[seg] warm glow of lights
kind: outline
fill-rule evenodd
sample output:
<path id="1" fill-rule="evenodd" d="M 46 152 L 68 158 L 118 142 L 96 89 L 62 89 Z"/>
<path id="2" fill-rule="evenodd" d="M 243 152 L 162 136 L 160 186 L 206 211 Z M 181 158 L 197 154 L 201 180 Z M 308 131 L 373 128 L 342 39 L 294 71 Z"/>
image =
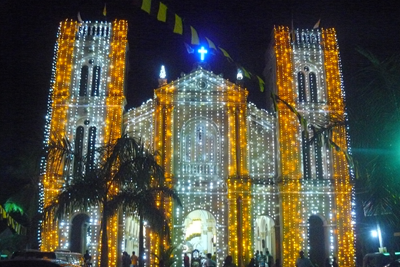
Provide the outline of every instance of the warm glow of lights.
<path id="1" fill-rule="evenodd" d="M 65 21 L 60 24 L 55 56 L 52 85 L 50 92 L 51 105 L 47 116 L 48 124 L 46 133 L 48 139 L 47 143 L 62 138 L 67 138 L 73 147 L 75 141 L 74 137 L 77 127 L 89 124 L 97 130 L 98 145 L 102 145 L 115 140 L 121 136 L 121 131 L 123 108 L 125 104 L 124 83 L 127 40 L 127 21 L 117 20 L 113 23 L 91 22 L 78 23 L 74 21 Z M 76 210 L 72 213 L 65 214 L 63 220 L 55 222 L 51 217 L 43 223 L 41 250 L 52 251 L 56 249 L 69 249 L 69 241 L 71 220 L 78 213 L 90 214 L 91 225 L 90 232 L 90 252 L 95 266 L 100 258 L 101 245 L 99 232 L 100 228 L 100 207 L 93 207 L 88 211 Z M 71 166 L 53 167 L 60 165 L 59 159 L 53 162 L 49 161 L 43 164 L 43 202 L 45 206 L 54 200 L 64 183 L 64 176 L 72 176 L 72 170 Z M 118 257 L 118 217 L 115 216 L 108 221 L 109 266 L 116 266 Z M 82 80 L 83 66 L 91 66 L 100 70 L 96 76 L 94 70 L 90 77 Z M 80 92 L 80 86 L 84 81 L 88 83 L 86 87 L 92 93 Z M 91 107 L 84 109 L 86 118 L 82 120 L 83 107 L 87 105 Z M 117 186 L 110 186 L 114 193 L 118 191 Z M 87 59 L 87 51 L 91 51 L 90 60 Z M 87 140 L 82 148 L 87 151 Z M 94 91 L 97 85 L 98 92 Z"/>
<path id="2" fill-rule="evenodd" d="M 180 207 L 159 193 L 155 204 L 162 209 L 169 221 L 173 245 L 180 246 L 192 238 L 203 238 L 206 252 L 217 252 L 217 264 L 221 265 L 226 255 L 232 255 L 236 264 L 247 265 L 256 249 L 264 248 L 261 239 L 272 233 L 268 244 L 275 258 L 280 258 L 283 266 L 294 266 L 299 250 L 309 251 L 309 220 L 312 215 L 324 216 L 329 256 L 337 256 L 340 267 L 354 267 L 355 243 L 352 221 L 352 187 L 349 168 L 344 153 L 310 144 L 309 156 L 303 152 L 308 149 L 302 138 L 303 129 L 295 113 L 279 100 L 276 115 L 247 102 L 248 91 L 200 67 L 168 84 L 165 79 L 154 92 L 154 98 L 124 114 L 125 97 L 124 90 L 128 24 L 122 19 L 111 23 L 63 21 L 60 25 L 55 54 L 46 129 L 47 143 L 66 136 L 74 147 L 77 126 L 89 125 L 97 129 L 97 145 L 107 144 L 120 137 L 124 128 L 138 137 L 152 150 L 157 151 L 157 159 L 165 173 L 165 186 L 175 189 L 184 205 Z M 328 123 L 330 118 L 345 120 L 344 92 L 336 34 L 333 29 L 296 30 L 292 32 L 286 27 L 279 26 L 274 28 L 274 92 L 293 107 L 306 119 L 308 124 Z M 85 212 L 90 218 L 89 243 L 94 265 L 98 265 L 102 246 L 100 238 L 101 207 L 96 206 L 85 211 L 73 210 L 57 223 L 50 218 L 43 223 L 41 250 L 69 249 L 71 222 L 76 214 Z M 139 220 L 137 215 L 122 214 L 111 218 L 107 222 L 109 257 L 108 267 L 116 267 L 120 259 L 119 251 L 138 245 Z M 65 182 L 65 170 L 72 171 L 72 166 L 55 167 L 59 162 L 49 160 L 42 163 L 43 177 L 42 203 L 44 207 L 54 200 Z M 147 267 L 158 265 L 158 255 L 162 247 L 167 248 L 167 237 L 156 233 L 146 225 L 144 246 Z M 86 78 L 89 90 L 98 85 L 100 91 L 95 95 L 81 95 L 82 68 L 91 64 L 102 69 L 95 77 Z M 348 149 L 348 136 L 345 128 L 333 128 L 331 138 L 343 150 Z M 179 249 L 174 256 L 180 266 L 183 251 Z M 110 195 L 118 192 L 119 187 L 112 183 Z M 197 212 L 201 218 L 191 218 L 189 214 Z M 88 137 L 82 149 L 88 150 Z M 321 168 L 316 168 L 319 161 L 323 162 Z M 306 175 L 307 166 L 312 170 Z"/>
<path id="3" fill-rule="evenodd" d="M 77 22 L 66 20 L 60 24 L 56 48 L 56 53 L 55 57 L 57 60 L 54 66 L 53 75 L 54 79 L 51 83 L 50 95 L 51 99 L 49 105 L 48 111 L 49 123 L 49 134 L 47 144 L 54 142 L 58 139 L 66 136 L 66 126 L 68 106 L 67 105 L 67 100 L 70 96 L 69 84 L 70 84 L 74 45 L 77 28 Z M 43 197 L 44 208 L 50 204 L 58 194 L 63 182 L 63 168 L 59 167 L 59 162 L 57 158 L 52 161 L 47 161 L 45 171 L 42 179 L 44 192 Z M 53 220 L 53 215 L 43 222 L 41 234 L 41 250 L 48 251 L 53 251 L 59 247 L 59 235 L 58 222 Z"/>

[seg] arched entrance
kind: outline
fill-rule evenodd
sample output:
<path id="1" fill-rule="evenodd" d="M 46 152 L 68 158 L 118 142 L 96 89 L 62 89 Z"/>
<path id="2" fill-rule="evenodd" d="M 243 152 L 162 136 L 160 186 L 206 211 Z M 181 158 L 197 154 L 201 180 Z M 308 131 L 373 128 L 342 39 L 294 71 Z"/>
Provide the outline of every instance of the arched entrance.
<path id="1" fill-rule="evenodd" d="M 324 223 L 322 219 L 318 216 L 316 215 L 312 215 L 309 219 L 309 244 L 310 248 L 309 255 L 311 260 L 319 266 L 323 266 L 324 265 L 324 261 L 326 257 L 325 250 L 325 236 Z"/>
<path id="2" fill-rule="evenodd" d="M 80 213 L 82 214 L 77 214 L 72 220 L 71 232 L 70 245 L 70 249 L 72 252 L 76 252 L 84 254 L 86 249 L 87 249 L 90 244 L 89 229 L 90 231 L 89 221 L 90 217 L 86 214 L 84 214 Z"/>
<path id="3" fill-rule="evenodd" d="M 259 251 L 266 255 L 266 252 L 269 252 L 272 257 L 276 259 L 276 242 L 275 223 L 273 219 L 267 216 L 263 215 L 258 215 L 256 218 L 256 223 L 254 231 L 255 248 L 254 249 Z"/>
<path id="4" fill-rule="evenodd" d="M 190 254 L 193 250 L 197 249 L 201 256 L 205 256 L 205 254 L 209 253 L 214 254 L 216 251 L 216 221 L 214 217 L 210 212 L 203 210 L 196 210 L 189 213 L 186 217 L 184 223 L 184 235 L 185 239 L 184 241 L 183 252 Z"/>

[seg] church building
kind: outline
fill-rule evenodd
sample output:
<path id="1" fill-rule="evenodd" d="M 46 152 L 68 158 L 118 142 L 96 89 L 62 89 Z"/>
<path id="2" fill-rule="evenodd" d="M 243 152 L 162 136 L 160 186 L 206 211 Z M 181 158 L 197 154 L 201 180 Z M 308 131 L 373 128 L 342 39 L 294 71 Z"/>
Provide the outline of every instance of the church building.
<path id="1" fill-rule="evenodd" d="M 124 90 L 126 82 L 127 21 L 121 20 L 111 22 L 79 22 L 67 20 L 60 24 L 56 46 L 48 108 L 46 135 L 47 143 L 66 136 L 77 154 L 91 156 L 95 148 L 119 137 L 125 132 L 142 139 L 146 145 L 160 153 L 160 164 L 164 169 L 167 183 L 178 192 L 182 206 L 164 200 L 162 205 L 170 221 L 172 243 L 175 247 L 176 267 L 183 267 L 183 254 L 188 253 L 193 261 L 208 253 L 215 254 L 217 265 L 221 266 L 225 257 L 231 254 L 237 267 L 247 265 L 256 252 L 268 253 L 273 261 L 279 259 L 282 266 L 294 266 L 300 250 L 321 267 L 326 258 L 336 257 L 340 266 L 355 266 L 355 239 L 353 225 L 353 190 L 343 86 L 339 50 L 334 29 L 291 30 L 287 27 L 277 25 L 273 30 L 273 38 L 270 47 L 266 47 L 267 55 L 265 71 L 267 111 L 247 101 L 249 91 L 244 87 L 240 70 L 236 82 L 230 82 L 200 63 L 196 69 L 170 82 L 160 74 L 159 87 L 154 90 L 154 97 L 138 107 L 126 111 Z M 97 267 L 100 250 L 100 215 L 99 206 L 88 210 L 77 210 L 58 221 L 50 219 L 43 222 L 41 230 L 41 250 L 67 249 L 79 252 L 89 250 Z M 139 251 L 139 225 L 138 218 L 120 214 L 109 220 L 109 266 L 118 266 L 122 251 Z M 66 176 L 73 177 L 75 172 L 84 173 L 90 162 L 84 165 L 72 160 L 71 173 L 64 173 L 65 168 L 56 168 L 57 162 L 43 160 L 42 197 L 44 207 L 54 199 L 63 187 Z M 145 266 L 154 266 L 158 263 L 154 255 L 160 248 L 162 241 L 145 226 Z"/>

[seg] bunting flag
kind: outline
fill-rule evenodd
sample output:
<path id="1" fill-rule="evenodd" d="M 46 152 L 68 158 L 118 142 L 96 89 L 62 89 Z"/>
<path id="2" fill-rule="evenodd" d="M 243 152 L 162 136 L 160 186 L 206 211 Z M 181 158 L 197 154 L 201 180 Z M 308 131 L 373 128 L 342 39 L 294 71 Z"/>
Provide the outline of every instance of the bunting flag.
<path id="1" fill-rule="evenodd" d="M 278 108 L 276 96 L 275 94 L 271 92 L 271 96 L 270 94 L 273 104 L 274 110 L 277 114 L 278 111 Z"/>
<path id="2" fill-rule="evenodd" d="M 259 87 L 261 92 L 264 92 L 265 88 L 265 81 L 264 83 L 263 79 L 261 79 L 257 74 L 257 78 L 259 83 Z"/>
<path id="3" fill-rule="evenodd" d="M 239 68 L 243 71 L 245 77 L 249 79 L 251 79 L 251 73 L 247 71 L 244 67 Z"/>
<path id="4" fill-rule="evenodd" d="M 166 5 L 164 5 L 161 1 L 159 5 L 159 10 L 157 16 L 157 18 L 159 21 L 166 22 L 167 14 L 167 9 Z"/>
<path id="5" fill-rule="evenodd" d="M 151 0 L 143 0 L 142 4 L 141 9 L 149 14 L 150 14 L 151 10 Z"/>
<path id="6" fill-rule="evenodd" d="M 218 48 L 228 60 L 228 61 L 233 62 L 234 62 L 232 58 L 230 56 L 227 51 L 220 47 L 218 47 Z"/>
<path id="7" fill-rule="evenodd" d="M 81 17 L 80 12 L 78 12 L 77 17 L 77 18 L 79 22 L 79 23 L 83 23 L 83 21 Z"/>
<path id="8" fill-rule="evenodd" d="M 188 35 L 190 30 L 190 45 L 200 45 L 200 40 L 199 35 L 194 27 L 190 25 L 183 25 L 183 21 L 181 17 L 174 13 L 169 11 L 167 6 L 161 2 L 156 1 L 160 4 L 156 15 L 156 9 L 152 7 L 152 0 L 142 0 L 137 2 L 140 6 L 140 1 L 141 1 L 141 9 L 150 15 L 157 18 L 157 20 L 162 22 L 173 21 L 169 16 L 174 16 L 173 33 L 184 35 Z M 213 41 L 206 37 L 205 38 L 208 44 L 209 49 L 216 52 L 216 54 L 221 54 L 229 61 L 227 62 L 233 63 L 243 71 L 245 77 L 249 79 L 253 79 L 257 81 L 261 92 L 264 92 L 265 88 L 265 83 L 263 79 L 256 75 L 254 75 L 236 63 L 225 49 L 216 46 Z M 184 44 L 189 54 L 193 53 L 194 50 L 189 44 L 185 43 Z"/>
<path id="9" fill-rule="evenodd" d="M 190 54 L 194 53 L 194 49 L 188 44 L 185 42 L 184 43 L 184 44 L 186 48 L 188 53 Z"/>
<path id="10" fill-rule="evenodd" d="M 183 29 L 182 20 L 176 13 L 175 15 L 175 22 L 173 32 L 181 35 L 183 34 Z"/>
<path id="11" fill-rule="evenodd" d="M 313 29 L 318 29 L 320 26 L 321 19 L 319 19 L 315 25 L 314 24 Z"/>
<path id="12" fill-rule="evenodd" d="M 107 15 L 106 4 L 105 2 L 103 10 L 103 16 L 106 16 Z"/>
<path id="13" fill-rule="evenodd" d="M 191 44 L 198 45 L 199 45 L 200 41 L 199 43 L 199 38 L 196 30 L 191 26 L 190 25 L 191 33 Z"/>
<path id="14" fill-rule="evenodd" d="M 212 49 L 217 50 L 216 46 L 215 45 L 211 40 L 206 37 L 205 38 L 207 41 L 209 48 Z"/>

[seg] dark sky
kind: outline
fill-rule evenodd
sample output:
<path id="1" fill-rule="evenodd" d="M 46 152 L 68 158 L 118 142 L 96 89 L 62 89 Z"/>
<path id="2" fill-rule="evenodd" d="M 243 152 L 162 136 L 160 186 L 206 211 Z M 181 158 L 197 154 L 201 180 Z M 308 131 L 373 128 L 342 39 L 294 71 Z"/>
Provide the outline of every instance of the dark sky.
<path id="1" fill-rule="evenodd" d="M 163 2 L 170 10 L 183 18 L 185 24 L 193 26 L 201 36 L 206 36 L 216 44 L 228 51 L 233 59 L 250 71 L 261 76 L 264 65 L 264 54 L 271 40 L 271 35 L 274 25 L 282 25 L 291 26 L 292 18 L 295 28 L 311 28 L 320 19 L 322 28 L 336 27 L 342 59 L 345 88 L 350 101 L 356 101 L 355 93 L 357 85 L 353 80 L 359 70 L 368 62 L 356 51 L 356 47 L 361 47 L 369 50 L 383 58 L 395 53 L 400 42 L 400 9 L 396 1 L 326 0 L 314 1 L 274 0 L 256 0 L 250 1 L 240 0 L 167 0 Z M 1 175 L 4 176 L 4 169 L 14 165 L 13 159 L 36 147 L 43 139 L 43 132 L 54 49 L 59 22 L 67 18 L 76 19 L 79 10 L 83 20 L 103 20 L 102 11 L 105 1 L 89 0 L 44 0 L 40 1 L 26 0 L 3 0 L 0 4 L 0 57 L 1 121 L 0 162 L 2 169 Z M 157 87 L 157 79 L 161 63 L 166 66 L 169 81 L 175 80 L 182 72 L 189 73 L 197 59 L 192 54 L 188 54 L 184 45 L 185 38 L 172 32 L 168 26 L 144 12 L 131 0 L 109 0 L 107 4 L 107 20 L 111 21 L 116 18 L 127 19 L 129 24 L 129 67 L 127 91 L 127 108 L 137 106 L 153 96 L 153 89 Z M 210 56 L 209 63 L 213 71 L 231 80 L 235 77 L 235 67 L 220 56 Z M 256 83 L 247 80 L 246 85 L 249 91 L 249 99 L 260 107 L 264 107 L 265 94 L 260 93 Z"/>

